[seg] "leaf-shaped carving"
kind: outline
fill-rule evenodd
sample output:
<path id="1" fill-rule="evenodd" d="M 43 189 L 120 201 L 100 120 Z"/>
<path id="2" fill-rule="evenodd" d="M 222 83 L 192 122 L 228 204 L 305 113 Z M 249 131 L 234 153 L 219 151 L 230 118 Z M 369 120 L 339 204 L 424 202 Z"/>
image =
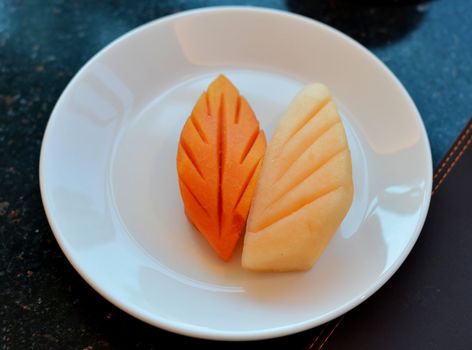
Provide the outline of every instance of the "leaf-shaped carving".
<path id="1" fill-rule="evenodd" d="M 187 217 L 204 236 L 222 260 L 229 260 L 244 228 L 253 194 L 262 157 L 265 151 L 265 137 L 251 108 L 246 100 L 226 77 L 221 75 L 211 83 L 207 91 L 200 97 L 182 130 L 177 157 L 177 167 L 181 192 Z"/>
<path id="2" fill-rule="evenodd" d="M 258 184 L 249 217 L 243 250 L 243 267 L 255 270 L 301 270 L 309 268 L 321 254 L 349 209 L 352 199 L 352 175 L 350 154 L 343 126 L 328 89 L 320 84 L 313 84 L 306 87 L 297 95 L 280 121 L 273 137 L 269 142 L 262 166 Z"/>

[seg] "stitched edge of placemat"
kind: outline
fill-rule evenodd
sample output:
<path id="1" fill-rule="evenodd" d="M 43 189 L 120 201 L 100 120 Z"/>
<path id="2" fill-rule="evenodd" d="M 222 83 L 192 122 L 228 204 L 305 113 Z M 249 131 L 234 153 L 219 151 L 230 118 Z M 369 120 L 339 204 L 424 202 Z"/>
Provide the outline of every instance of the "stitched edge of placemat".
<path id="1" fill-rule="evenodd" d="M 433 186 L 432 195 L 434 195 L 462 156 L 465 152 L 472 142 L 472 118 L 471 118 L 456 140 L 435 170 L 433 178 Z M 340 324 L 345 318 L 346 314 L 345 314 L 336 319 L 328 322 L 314 340 L 308 345 L 307 350 L 321 350 Z M 325 333 L 324 337 L 321 336 Z"/>
<path id="2" fill-rule="evenodd" d="M 472 118 L 456 140 L 451 149 L 446 156 L 445 156 L 435 172 L 433 179 L 433 186 L 432 195 L 434 195 L 437 191 L 447 176 L 458 161 L 470 145 L 472 141 Z"/>

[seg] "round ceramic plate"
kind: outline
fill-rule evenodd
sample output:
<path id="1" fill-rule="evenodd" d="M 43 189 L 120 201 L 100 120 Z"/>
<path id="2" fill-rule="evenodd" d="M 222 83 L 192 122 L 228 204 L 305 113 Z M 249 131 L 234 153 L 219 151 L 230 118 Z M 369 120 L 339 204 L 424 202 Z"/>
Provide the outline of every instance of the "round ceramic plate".
<path id="1" fill-rule="evenodd" d="M 424 126 L 412 100 L 395 76 L 371 53 L 348 37 L 325 25 L 302 17 L 277 11 L 252 8 L 213 8 L 182 13 L 155 21 L 130 32 L 101 51 L 84 66 L 64 91 L 51 116 L 43 141 L 40 166 L 40 181 L 43 201 L 51 227 L 64 253 L 83 278 L 105 298 L 134 316 L 151 324 L 177 333 L 211 339 L 244 340 L 277 337 L 314 327 L 345 313 L 366 299 L 391 277 L 409 253 L 421 230 L 430 200 L 432 172 L 431 154 Z M 241 246 L 228 264 L 220 261 L 202 237 L 194 230 L 185 217 L 178 186 L 175 161 L 180 131 L 198 97 L 219 73 L 227 75 L 251 104 L 269 138 L 286 106 L 305 83 L 322 82 L 330 88 L 343 118 L 352 155 L 355 192 L 352 208 L 321 258 L 310 271 L 301 273 L 250 273 L 240 267 Z"/>

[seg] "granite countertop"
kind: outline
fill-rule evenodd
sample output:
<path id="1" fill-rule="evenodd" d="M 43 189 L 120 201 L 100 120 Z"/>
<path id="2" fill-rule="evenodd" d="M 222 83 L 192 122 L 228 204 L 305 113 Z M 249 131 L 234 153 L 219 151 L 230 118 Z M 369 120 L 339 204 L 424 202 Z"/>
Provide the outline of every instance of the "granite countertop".
<path id="1" fill-rule="evenodd" d="M 0 316 L 0 344 L 3 349 L 66 349 L 152 349 L 169 341 L 179 346 L 222 348 L 222 344 L 182 337 L 144 324 L 111 305 L 82 280 L 69 263 L 56 243 L 43 211 L 38 185 L 38 164 L 41 141 L 50 113 L 61 92 L 80 67 L 93 55 L 111 41 L 134 27 L 165 15 L 203 6 L 230 4 L 263 6 L 286 10 L 312 17 L 335 27 L 358 40 L 376 54 L 398 77 L 410 93 L 422 116 L 430 139 L 434 163 L 437 164 L 470 117 L 472 98 L 472 48 L 471 41 L 472 19 L 472 2 L 468 0 L 440 1 L 387 1 L 379 8 L 376 1 L 349 1 L 345 0 L 317 1 L 275 0 L 241 1 L 182 0 L 176 1 L 42 1 L 0 0 Z M 308 331 L 295 336 L 255 343 L 246 343 L 245 347 L 267 346 L 285 348 L 305 348 L 313 335 Z M 224 347 L 237 348 L 241 344 L 227 343 Z"/>

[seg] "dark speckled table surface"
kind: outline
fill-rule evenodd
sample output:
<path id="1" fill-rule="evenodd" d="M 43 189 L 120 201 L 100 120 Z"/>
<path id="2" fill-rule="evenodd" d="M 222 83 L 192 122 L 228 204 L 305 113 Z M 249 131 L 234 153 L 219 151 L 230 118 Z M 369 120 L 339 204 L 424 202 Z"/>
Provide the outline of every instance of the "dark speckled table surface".
<path id="1" fill-rule="evenodd" d="M 472 114 L 472 2 L 468 0 L 418 1 L 386 1 L 379 7 L 380 1 L 303 1 L 291 0 L 227 1 L 206 0 L 150 1 L 0 0 L 0 323 L 0 348 L 5 349 L 154 349 L 167 342 L 192 348 L 233 348 L 246 347 L 306 348 L 317 331 L 312 330 L 284 338 L 252 343 L 218 343 L 179 336 L 150 326 L 129 316 L 106 301 L 81 279 L 64 256 L 56 242 L 43 211 L 38 184 L 38 162 L 42 138 L 50 113 L 62 91 L 81 66 L 94 54 L 114 39 L 141 24 L 166 15 L 203 6 L 236 4 L 270 7 L 302 14 L 319 20 L 337 28 L 359 41 L 379 57 L 398 77 L 412 96 L 422 116 L 430 139 L 434 164 L 438 163 Z"/>

